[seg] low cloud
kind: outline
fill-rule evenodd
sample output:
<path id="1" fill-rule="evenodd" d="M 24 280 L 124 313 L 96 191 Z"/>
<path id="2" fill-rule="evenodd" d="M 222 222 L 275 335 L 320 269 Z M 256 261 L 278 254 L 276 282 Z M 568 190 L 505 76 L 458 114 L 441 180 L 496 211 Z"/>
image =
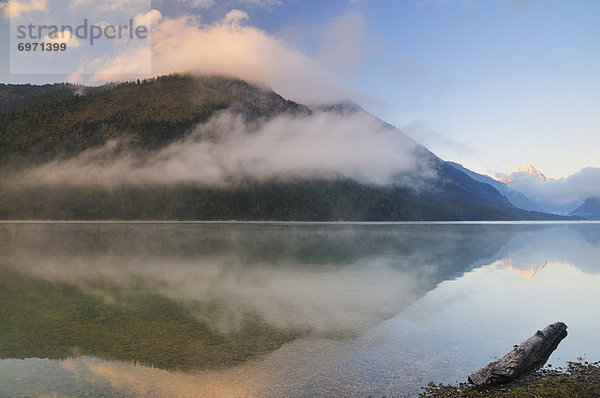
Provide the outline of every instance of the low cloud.
<path id="1" fill-rule="evenodd" d="M 141 155 L 127 149 L 126 143 L 114 141 L 100 148 L 89 150 L 69 160 L 57 160 L 24 172 L 13 178 L 19 183 L 67 186 L 83 186 L 96 185 L 106 188 L 113 188 L 125 184 L 136 186 L 142 185 L 191 184 L 220 187 L 237 184 L 247 179 L 263 181 L 268 180 L 286 181 L 299 178 L 350 178 L 366 184 L 384 185 L 397 182 L 400 174 L 416 170 L 422 173 L 428 166 L 413 153 L 416 143 L 400 132 L 383 124 L 368 114 L 343 115 L 331 113 L 318 113 L 311 115 L 281 115 L 257 127 L 249 127 L 240 116 L 225 112 L 200 125 L 184 140 L 172 144 L 158 151 Z"/>
<path id="2" fill-rule="evenodd" d="M 509 184 L 510 186 L 528 196 L 545 203 L 568 203 L 594 196 L 600 197 L 600 168 L 596 167 L 588 167 L 566 178 L 549 181 L 543 181 L 533 178 L 527 178 L 517 179 Z"/>
<path id="3" fill-rule="evenodd" d="M 248 20 L 248 14 L 239 10 L 231 10 L 222 21 L 212 24 L 204 24 L 196 17 L 164 18 L 152 29 L 152 75 L 162 75 L 176 72 L 185 73 L 229 75 L 255 83 L 266 84 L 283 96 L 301 102 L 313 104 L 329 103 L 353 97 L 353 93 L 341 85 L 330 71 L 299 51 L 282 41 L 255 27 L 242 25 Z M 143 57 L 136 55 L 136 51 L 128 48 L 112 59 L 102 61 L 103 66 L 93 77 L 94 83 L 115 80 L 125 75 L 136 74 L 136 64 L 131 61 Z M 144 47 L 139 52 L 147 51 Z"/>

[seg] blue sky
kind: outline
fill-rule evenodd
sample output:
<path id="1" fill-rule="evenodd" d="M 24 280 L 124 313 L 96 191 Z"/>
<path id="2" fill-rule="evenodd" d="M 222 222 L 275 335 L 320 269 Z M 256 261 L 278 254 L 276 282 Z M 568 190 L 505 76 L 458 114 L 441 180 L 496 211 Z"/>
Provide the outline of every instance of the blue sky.
<path id="1" fill-rule="evenodd" d="M 552 178 L 566 177 L 585 167 L 600 167 L 600 0 L 561 1 L 547 0 L 353 0 L 306 1 L 296 0 L 173 0 L 152 2 L 152 7 L 160 12 L 163 21 L 194 14 L 200 27 L 220 23 L 233 8 L 245 12 L 236 16 L 234 22 L 253 29 L 239 32 L 261 36 L 252 46 L 266 45 L 282 57 L 271 62 L 291 72 L 265 82 L 292 99 L 305 100 L 306 95 L 297 90 L 300 82 L 312 82 L 311 90 L 325 99 L 333 92 L 356 101 L 369 111 L 405 131 L 444 159 L 456 161 L 476 171 L 491 174 L 508 171 L 525 163 L 530 163 Z M 8 67 L 8 19 L 3 17 L 0 32 L 0 82 L 41 82 L 65 81 L 66 75 L 10 75 Z M 254 71 L 248 78 L 260 81 L 260 73 Z M 156 62 L 166 72 L 171 64 Z"/>

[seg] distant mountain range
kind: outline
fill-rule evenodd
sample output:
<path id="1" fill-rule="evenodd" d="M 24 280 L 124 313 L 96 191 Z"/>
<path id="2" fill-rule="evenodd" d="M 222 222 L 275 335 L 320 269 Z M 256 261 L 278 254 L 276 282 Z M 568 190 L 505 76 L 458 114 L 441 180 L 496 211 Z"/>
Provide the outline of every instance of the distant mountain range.
<path id="1" fill-rule="evenodd" d="M 535 198 L 527 195 L 531 191 L 531 187 L 543 188 L 545 184 L 555 184 L 555 189 L 557 184 L 563 184 L 565 182 L 546 177 L 543 173 L 530 164 L 526 164 L 514 170 L 502 177 L 500 177 L 496 183 L 489 182 L 493 185 L 508 198 L 516 206 L 520 208 L 545 212 L 547 213 L 567 215 L 573 213 L 575 209 L 582 205 L 586 197 L 581 197 L 567 202 L 554 199 L 552 195 L 552 190 L 546 188 L 541 190 L 544 192 L 545 199 Z M 518 194 L 519 198 L 514 198 L 514 193 Z M 525 201 L 521 200 L 525 197 Z"/>
<path id="2" fill-rule="evenodd" d="M 571 212 L 570 215 L 590 220 L 600 220 L 600 198 L 596 197 L 593 197 L 586 199 L 584 203 L 580 206 Z"/>
<path id="3" fill-rule="evenodd" d="M 511 188 L 506 182 L 496 180 L 489 176 L 477 173 L 465 168 L 460 164 L 452 162 L 447 162 L 470 177 L 477 181 L 491 185 L 503 195 L 504 195 L 511 204 L 516 207 L 524 210 L 540 212 L 544 212 L 544 210 L 540 207 L 531 199 L 520 192 Z"/>
<path id="4" fill-rule="evenodd" d="M 491 185 L 495 188 L 514 206 L 520 209 L 531 211 L 562 215 L 567 215 L 587 219 L 596 219 L 590 206 L 594 203 L 594 198 L 588 198 L 588 205 L 581 210 L 585 198 L 566 203 L 558 202 L 541 201 L 530 197 L 519 191 L 518 186 L 515 182 L 521 182 L 526 179 L 544 182 L 557 181 L 547 177 L 541 172 L 531 165 L 524 165 L 512 171 L 505 176 L 498 179 L 497 180 L 487 175 L 480 174 L 472 171 L 455 162 L 447 162 L 475 180 Z"/>
<path id="5" fill-rule="evenodd" d="M 98 155 L 94 161 L 106 165 L 126 152 L 133 164 L 144 164 L 175 143 L 218 143 L 233 132 L 207 130 L 200 134 L 195 127 L 227 113 L 240 118 L 251 143 L 252 131 L 281 116 L 332 114 L 347 117 L 358 114 L 375 119 L 354 103 L 342 103 L 313 109 L 283 98 L 273 91 L 238 79 L 210 76 L 199 77 L 172 75 L 148 80 L 90 88 L 63 84 L 41 86 L 0 84 L 0 182 L 0 219 L 17 219 L 241 220 L 368 221 L 441 220 L 545 220 L 566 218 L 540 212 L 540 208 L 505 184 L 472 172 L 457 164 L 446 162 L 390 125 L 376 120 L 383 130 L 394 134 L 413 149 L 410 155 L 428 167 L 406 170 L 388 184 L 376 184 L 338 175 L 279 178 L 244 178 L 228 185 L 197 184 L 192 182 L 152 185 L 120 183 L 109 188 L 91 183 L 85 186 L 53 184 L 35 183 L 14 177 L 33 168 L 67 161 L 90 151 L 112 145 L 112 152 Z"/>

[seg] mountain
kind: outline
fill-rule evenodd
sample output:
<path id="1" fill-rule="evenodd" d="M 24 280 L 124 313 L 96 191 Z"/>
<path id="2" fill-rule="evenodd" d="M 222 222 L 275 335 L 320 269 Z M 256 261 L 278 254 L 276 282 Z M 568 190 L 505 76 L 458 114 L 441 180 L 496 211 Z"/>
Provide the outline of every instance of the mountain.
<path id="1" fill-rule="evenodd" d="M 581 205 L 584 201 L 583 197 L 574 201 L 565 203 L 555 202 L 540 201 L 535 199 L 530 199 L 533 203 L 539 207 L 543 212 L 548 213 L 560 215 L 568 215 L 575 209 Z"/>
<path id="2" fill-rule="evenodd" d="M 557 183 L 555 179 L 546 177 L 543 173 L 531 165 L 527 164 L 512 171 L 496 182 L 504 185 L 512 192 L 514 192 L 526 200 L 522 201 L 511 202 L 520 208 L 554 214 L 563 215 L 568 215 L 575 209 L 582 204 L 585 198 L 580 198 L 566 203 L 553 201 L 553 196 L 546 194 L 546 199 L 541 199 L 531 196 L 533 192 L 539 191 L 539 188 L 543 188 L 548 183 Z M 499 189 L 502 193 L 508 197 L 512 197 L 501 189 Z M 491 184 L 497 187 L 497 184 Z"/>
<path id="3" fill-rule="evenodd" d="M 145 80 L 92 88 L 61 86 L 0 86 L 0 98 L 17 98 L 0 110 L 0 178 L 0 219 L 94 219 L 193 220 L 295 220 L 318 221 L 354 220 L 359 221 L 410 220 L 491 220 L 552 219 L 556 216 L 517 209 L 490 184 L 478 181 L 439 158 L 392 126 L 369 115 L 356 104 L 343 103 L 315 109 L 285 99 L 269 89 L 237 79 L 214 76 L 199 77 L 172 75 Z M 233 134 L 241 134 L 235 122 L 225 129 L 211 128 L 209 122 L 230 115 L 240 118 L 246 138 L 243 145 L 256 145 L 251 141 L 261 126 L 283 116 L 289 119 L 323 113 L 336 115 L 340 119 L 360 114 L 414 149 L 410 155 L 427 167 L 405 172 L 386 185 L 369 183 L 337 175 L 278 178 L 259 178 L 247 177 L 220 185 L 185 182 L 158 185 L 122 183 L 107 187 L 94 183 L 92 174 L 86 186 L 46 184 L 47 170 L 42 168 L 40 183 L 31 183 L 19 178 L 22 172 L 44 165 L 55 165 L 84 157 L 76 167 L 88 167 L 91 162 L 115 167 L 125 161 L 139 165 L 147 164 L 173 145 L 186 146 L 202 143 L 208 146 Z M 196 128 L 201 122 L 210 127 L 199 132 Z M 181 164 L 176 164 L 168 170 L 181 171 Z M 92 160 L 85 157 L 91 153 L 95 156 Z"/>
<path id="4" fill-rule="evenodd" d="M 530 199 L 520 192 L 509 187 L 506 183 L 496 180 L 489 176 L 476 173 L 455 162 L 447 162 L 451 165 L 464 173 L 473 179 L 480 182 L 488 184 L 495 188 L 501 194 L 505 196 L 512 205 L 520 209 L 531 211 L 544 212 L 541 208 Z"/>
<path id="5" fill-rule="evenodd" d="M 28 84 L 20 85 L 8 85 L 0 83 L 0 112 L 7 111 L 39 103 L 53 101 L 58 99 L 72 96 L 78 93 L 83 93 L 88 89 L 84 87 L 65 83 L 49 85 L 49 84 L 40 86 Z"/>
<path id="6" fill-rule="evenodd" d="M 552 178 L 548 178 L 541 172 L 531 165 L 527 164 L 513 170 L 504 177 L 498 180 L 501 182 L 508 184 L 518 179 L 529 178 L 533 178 L 544 182 L 553 180 Z"/>
<path id="7" fill-rule="evenodd" d="M 585 200 L 584 203 L 570 213 L 570 215 L 580 217 L 589 220 L 600 220 L 600 197 L 590 197 Z"/>
<path id="8" fill-rule="evenodd" d="M 92 147 L 104 144 L 111 139 L 126 137 L 133 146 L 145 149 L 159 148 L 185 136 L 199 122 L 208 120 L 217 110 L 231 109 L 248 121 L 272 117 L 283 112 L 311 112 L 308 108 L 284 99 L 272 91 L 253 86 L 241 80 L 210 77 L 195 79 L 191 77 L 174 75 L 132 83 L 105 86 L 94 90 L 90 89 L 88 95 L 77 95 L 75 90 L 61 91 L 62 95 L 52 101 L 45 100 L 61 86 L 47 86 L 48 95 L 36 94 L 41 100 L 32 104 L 19 99 L 28 96 L 33 89 L 29 86 L 0 86 L 0 97 L 5 96 L 7 91 L 20 100 L 8 106 L 11 111 L 0 112 L 0 166 L 10 162 L 41 163 L 60 156 L 72 156 Z"/>

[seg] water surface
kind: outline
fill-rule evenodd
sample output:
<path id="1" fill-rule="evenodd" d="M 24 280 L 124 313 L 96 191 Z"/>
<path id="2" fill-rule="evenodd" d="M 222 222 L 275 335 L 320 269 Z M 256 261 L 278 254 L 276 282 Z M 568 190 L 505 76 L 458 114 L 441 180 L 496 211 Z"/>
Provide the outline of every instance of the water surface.
<path id="1" fill-rule="evenodd" d="M 329 224 L 257 223 L 2 223 L 0 232 L 0 397 L 60 396 L 157 397 L 166 396 L 289 397 L 316 396 L 389 396 L 414 395 L 427 381 L 446 382 L 463 381 L 468 373 L 486 364 L 549 323 L 561 320 L 569 325 L 569 335 L 549 360 L 557 367 L 572 359 L 600 359 L 600 349 L 596 343 L 600 322 L 600 224 L 504 223 Z"/>

